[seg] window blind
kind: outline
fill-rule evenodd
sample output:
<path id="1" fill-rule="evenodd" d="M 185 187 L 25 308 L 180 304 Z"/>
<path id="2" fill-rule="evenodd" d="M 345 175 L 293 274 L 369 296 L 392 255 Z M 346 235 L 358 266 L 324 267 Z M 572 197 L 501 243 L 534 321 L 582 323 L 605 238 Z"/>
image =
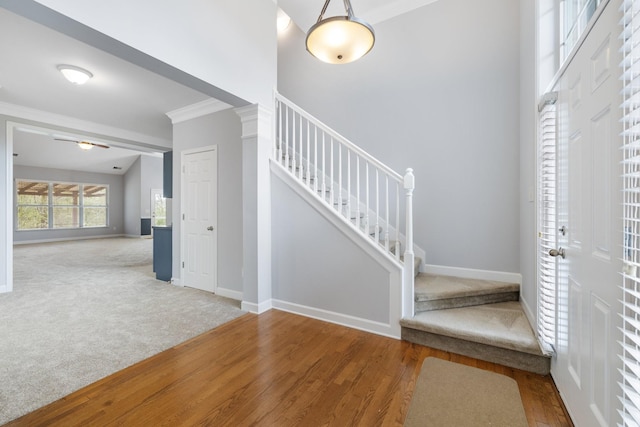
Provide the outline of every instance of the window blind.
<path id="1" fill-rule="evenodd" d="M 557 93 L 549 93 L 544 96 L 539 106 L 538 170 L 538 313 L 538 337 L 544 350 L 550 352 L 554 350 L 556 337 L 556 259 L 548 255 L 549 251 L 556 248 L 556 105 Z"/>
<path id="2" fill-rule="evenodd" d="M 623 59 L 622 63 L 623 95 L 623 178 L 623 261 L 622 284 L 623 302 L 621 327 L 623 335 L 620 354 L 622 361 L 620 391 L 622 426 L 640 426 L 640 31 L 640 0 L 623 0 L 622 5 L 623 17 L 622 21 Z"/>

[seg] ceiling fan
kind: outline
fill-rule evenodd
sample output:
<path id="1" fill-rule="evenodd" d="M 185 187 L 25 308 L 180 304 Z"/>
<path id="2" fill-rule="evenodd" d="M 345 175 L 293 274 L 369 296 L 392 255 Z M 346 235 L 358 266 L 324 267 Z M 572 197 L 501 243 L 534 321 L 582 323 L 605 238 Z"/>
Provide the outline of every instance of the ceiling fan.
<path id="1" fill-rule="evenodd" d="M 94 147 L 94 146 L 107 149 L 110 148 L 109 146 L 97 143 L 82 140 L 78 140 L 59 138 L 53 138 L 58 141 L 71 142 L 75 142 L 80 148 L 84 150 L 88 150 Z"/>

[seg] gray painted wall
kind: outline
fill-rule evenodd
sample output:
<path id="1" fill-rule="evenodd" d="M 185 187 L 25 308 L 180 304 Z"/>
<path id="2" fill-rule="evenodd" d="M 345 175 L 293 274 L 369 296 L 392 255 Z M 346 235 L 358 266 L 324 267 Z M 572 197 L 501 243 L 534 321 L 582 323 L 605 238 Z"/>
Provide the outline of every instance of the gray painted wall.
<path id="1" fill-rule="evenodd" d="M 13 238 L 15 242 L 43 241 L 61 239 L 78 239 L 101 236 L 122 235 L 124 228 L 124 181 L 122 175 L 104 174 L 99 174 L 86 172 L 30 167 L 14 165 L 14 179 L 35 179 L 40 180 L 99 184 L 107 184 L 109 188 L 109 227 L 103 228 L 97 228 L 53 230 L 40 230 L 16 231 L 14 226 Z"/>
<path id="2" fill-rule="evenodd" d="M 389 323 L 389 273 L 375 260 L 316 211 L 281 180 L 272 175 L 272 282 L 273 298 L 291 303 L 379 322 Z"/>
<path id="3" fill-rule="evenodd" d="M 141 223 L 140 219 L 141 203 L 140 191 L 142 170 L 141 169 L 141 158 L 139 157 L 130 167 L 124 176 L 125 196 L 124 210 L 125 224 L 125 234 L 129 236 L 141 236 Z"/>
<path id="4" fill-rule="evenodd" d="M 125 188 L 125 234 L 131 236 L 141 236 L 141 218 L 151 218 L 151 201 L 150 194 L 152 189 L 158 189 L 162 190 L 163 180 L 163 163 L 162 158 L 143 154 L 134 162 L 124 176 Z"/>
<path id="5" fill-rule="evenodd" d="M 278 91 L 399 172 L 410 166 L 415 169 L 416 183 L 414 211 L 416 244 L 426 249 L 426 264 L 518 273 L 520 268 L 519 75 L 519 3 L 511 0 L 448 0 L 433 3 L 375 26 L 376 45 L 369 55 L 354 63 L 339 66 L 320 63 L 304 50 L 304 34 L 295 27 L 279 38 Z"/>
<path id="6" fill-rule="evenodd" d="M 218 153 L 218 286 L 230 290 L 242 292 L 242 183 L 242 129 L 239 116 L 232 110 L 225 110 L 220 112 L 180 123 L 174 124 L 173 183 L 173 278 L 180 278 L 180 241 L 181 221 L 180 217 L 181 167 L 181 151 L 217 144 Z"/>

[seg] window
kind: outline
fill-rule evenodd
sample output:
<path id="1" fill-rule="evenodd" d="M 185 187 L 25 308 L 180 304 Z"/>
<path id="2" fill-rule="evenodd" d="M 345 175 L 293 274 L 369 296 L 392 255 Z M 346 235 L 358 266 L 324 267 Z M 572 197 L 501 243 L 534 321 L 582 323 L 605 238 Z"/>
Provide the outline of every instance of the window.
<path id="1" fill-rule="evenodd" d="M 60 229 L 102 227 L 108 227 L 108 186 L 104 185 L 71 183 L 46 182 L 23 180 L 16 180 L 16 226 L 17 230 Z"/>
<path id="2" fill-rule="evenodd" d="M 621 357 L 623 364 L 622 373 L 623 379 L 620 384 L 619 397 L 623 404 L 622 414 L 623 423 L 619 426 L 636 426 L 640 424 L 640 133 L 638 128 L 640 124 L 640 87 L 637 82 L 640 75 L 640 0 L 624 0 L 623 5 L 624 16 L 622 22 L 624 26 L 621 36 L 623 43 L 622 79 L 624 84 L 623 116 L 623 199 L 623 261 L 624 269 L 621 282 L 623 297 Z"/>
<path id="3" fill-rule="evenodd" d="M 549 93 L 544 96 L 539 108 L 538 173 L 538 285 L 538 336 L 545 351 L 552 352 L 556 344 L 556 259 L 548 256 L 550 249 L 556 249 L 556 143 L 556 93 Z"/>
<path id="4" fill-rule="evenodd" d="M 18 181 L 16 185 L 17 193 L 17 229 L 22 230 L 45 229 L 49 227 L 49 183 L 22 181 Z"/>
<path id="5" fill-rule="evenodd" d="M 105 227 L 108 225 L 107 220 L 108 216 L 107 201 L 107 187 L 103 185 L 83 185 L 83 227 Z"/>
<path id="6" fill-rule="evenodd" d="M 54 228 L 79 228 L 80 205 L 79 190 L 79 185 L 75 184 L 66 184 L 52 183 L 53 227 Z"/>
<path id="7" fill-rule="evenodd" d="M 602 0 L 563 0 L 561 3 L 561 46 L 561 60 L 566 59 L 571 51 L 578 41 L 587 27 L 588 24 Z"/>

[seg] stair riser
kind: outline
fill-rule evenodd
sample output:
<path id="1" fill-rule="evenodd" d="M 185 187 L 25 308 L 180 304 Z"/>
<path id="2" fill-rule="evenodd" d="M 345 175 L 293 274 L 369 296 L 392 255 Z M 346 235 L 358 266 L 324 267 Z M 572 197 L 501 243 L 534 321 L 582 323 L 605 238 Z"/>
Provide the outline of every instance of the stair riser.
<path id="1" fill-rule="evenodd" d="M 481 295 L 469 296 L 432 300 L 420 301 L 418 296 L 416 299 L 415 306 L 415 313 L 421 312 L 454 308 L 464 307 L 487 304 L 502 302 L 515 301 L 519 301 L 519 294 L 518 290 L 513 292 L 495 293 Z"/>
<path id="2" fill-rule="evenodd" d="M 547 375 L 550 371 L 550 358 L 517 351 L 459 339 L 403 327 L 401 330 L 401 338 L 407 341 L 429 347 L 462 355 L 542 375 Z"/>

